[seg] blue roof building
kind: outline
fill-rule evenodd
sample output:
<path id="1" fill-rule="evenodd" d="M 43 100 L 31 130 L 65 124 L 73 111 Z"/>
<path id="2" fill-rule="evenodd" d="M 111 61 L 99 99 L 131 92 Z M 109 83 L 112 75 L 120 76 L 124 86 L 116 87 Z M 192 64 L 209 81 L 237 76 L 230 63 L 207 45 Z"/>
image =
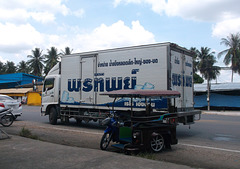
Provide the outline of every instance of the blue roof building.
<path id="1" fill-rule="evenodd" d="M 15 73 L 13 74 L 6 74 L 0 75 L 0 89 L 4 89 L 13 88 L 17 86 L 27 84 L 32 83 L 32 82 L 34 78 L 36 82 L 42 82 L 44 78 L 36 76 L 24 73 Z"/>
<path id="2" fill-rule="evenodd" d="M 211 109 L 230 110 L 240 110 L 240 83 L 212 83 L 210 87 L 210 105 Z M 208 105 L 207 100 L 207 84 L 194 84 L 194 94 L 195 92 L 194 100 L 195 104 L 194 107 L 197 108 L 201 108 L 206 109 Z"/>

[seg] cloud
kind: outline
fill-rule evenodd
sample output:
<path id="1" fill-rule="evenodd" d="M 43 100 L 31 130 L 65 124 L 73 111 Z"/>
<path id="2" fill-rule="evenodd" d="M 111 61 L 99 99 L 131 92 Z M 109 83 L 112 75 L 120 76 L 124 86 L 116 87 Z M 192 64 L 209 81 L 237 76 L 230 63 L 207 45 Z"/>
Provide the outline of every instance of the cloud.
<path id="1" fill-rule="evenodd" d="M 82 18 L 83 17 L 85 13 L 84 9 L 80 9 L 76 11 L 71 12 L 73 13 L 71 14 L 77 17 Z"/>
<path id="2" fill-rule="evenodd" d="M 2 56 L 0 56 L 0 62 L 5 63 L 8 61 L 5 59 L 4 60 Z"/>
<path id="3" fill-rule="evenodd" d="M 76 39 L 75 43 L 77 43 L 77 46 L 80 47 L 81 51 L 93 50 L 110 48 L 127 46 L 132 45 L 137 45 L 142 44 L 153 43 L 155 42 L 154 35 L 150 32 L 144 29 L 144 28 L 140 23 L 139 21 L 132 21 L 131 26 L 131 27 L 126 26 L 124 22 L 120 20 L 120 21 L 117 22 L 109 26 L 102 24 L 98 27 L 94 29 L 91 33 L 85 34 L 78 34 L 75 39 Z"/>
<path id="4" fill-rule="evenodd" d="M 25 1 L 19 0 L 9 0 L 7 1 L 0 1 L 0 14 L 1 12 L 0 18 L 1 22 L 13 22 L 22 24 L 27 22 L 28 19 L 33 19 L 38 22 L 44 23 L 53 22 L 55 19 L 55 14 L 59 13 L 65 16 L 69 14 L 70 10 L 63 4 L 62 3 L 63 0 L 40 0 L 42 1 L 36 0 L 23 0 Z"/>
<path id="5" fill-rule="evenodd" d="M 14 60 L 16 63 L 20 61 L 26 59 L 27 54 L 31 54 L 31 50 L 38 47 L 44 50 L 45 53 L 47 48 L 48 49 L 53 46 L 57 48 L 59 52 L 67 46 L 73 49 L 75 53 L 79 52 L 111 48 L 153 43 L 155 42 L 154 34 L 148 31 L 141 25 L 139 21 L 132 21 L 131 26 L 127 26 L 124 22 L 120 20 L 110 26 L 103 24 L 89 32 L 84 32 L 80 29 L 75 27 L 72 28 L 68 26 L 68 33 L 70 32 L 70 34 L 45 34 L 38 32 L 32 25 L 28 24 L 15 25 L 10 23 L 4 24 L 0 24 L 0 35 L 1 39 L 0 44 L 0 56 L 3 56 L 9 60 Z"/>
<path id="6" fill-rule="evenodd" d="M 231 70 L 220 70 L 220 74 L 217 78 L 217 82 L 220 83 L 227 83 L 231 82 L 232 72 Z M 240 79 L 239 76 L 240 78 L 239 74 L 235 73 L 233 75 L 233 82 L 238 83 L 240 83 Z M 216 80 L 213 80 L 213 82 L 215 81 L 216 83 Z"/>
<path id="7" fill-rule="evenodd" d="M 164 14 L 170 17 L 180 17 L 184 19 L 192 20 L 197 21 L 201 21 L 213 23 L 213 31 L 212 35 L 220 37 L 225 36 L 227 32 L 227 34 L 232 33 L 231 31 L 235 31 L 240 28 L 239 24 L 240 14 L 239 5 L 240 7 L 240 0 L 200 0 L 202 1 L 196 0 L 167 0 L 169 1 L 163 0 L 114 0 L 114 6 L 116 7 L 122 3 L 126 4 L 130 3 L 134 3 L 139 5 L 143 4 L 147 4 L 151 6 L 152 11 L 160 15 Z M 230 26 L 224 24 L 231 24 L 231 28 L 232 29 L 228 29 Z"/>
<path id="8" fill-rule="evenodd" d="M 236 33 L 240 32 L 240 17 L 238 18 L 225 20 L 217 23 L 214 25 L 212 29 L 213 29 L 212 34 L 213 36 L 221 38 L 224 37 L 229 36 L 229 33 Z"/>
<path id="9" fill-rule="evenodd" d="M 51 22 L 54 22 L 55 18 L 54 14 L 47 12 L 37 12 L 39 13 L 35 12 L 30 12 L 32 13 L 29 13 L 31 17 L 35 20 L 44 24 Z"/>
<path id="10" fill-rule="evenodd" d="M 0 48 L 1 52 L 10 53 L 17 53 L 30 48 L 36 45 L 36 46 L 41 44 L 44 40 L 42 34 L 35 30 L 35 28 L 29 24 L 21 25 L 15 25 L 10 23 L 2 24 L 0 22 L 0 35 L 1 39 L 0 44 Z"/>

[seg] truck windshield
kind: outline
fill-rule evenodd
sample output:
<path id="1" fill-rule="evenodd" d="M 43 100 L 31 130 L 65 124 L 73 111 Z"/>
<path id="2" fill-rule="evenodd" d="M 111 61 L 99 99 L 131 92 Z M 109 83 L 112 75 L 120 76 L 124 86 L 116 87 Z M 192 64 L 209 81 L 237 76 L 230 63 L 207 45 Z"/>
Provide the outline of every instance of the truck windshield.
<path id="1" fill-rule="evenodd" d="M 54 78 L 48 78 L 50 79 L 46 79 L 44 85 L 43 91 L 45 92 L 47 90 L 53 89 L 54 87 Z"/>

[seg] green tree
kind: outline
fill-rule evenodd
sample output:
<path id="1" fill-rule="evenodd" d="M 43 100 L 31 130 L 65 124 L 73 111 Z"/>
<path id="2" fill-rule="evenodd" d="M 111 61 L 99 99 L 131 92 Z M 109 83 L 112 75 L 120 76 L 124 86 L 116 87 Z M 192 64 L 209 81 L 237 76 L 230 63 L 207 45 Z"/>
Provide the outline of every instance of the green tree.
<path id="1" fill-rule="evenodd" d="M 195 47 L 191 47 L 190 50 L 193 54 L 192 56 L 193 62 L 193 82 L 196 83 L 202 83 L 204 82 L 203 78 L 199 76 L 196 72 L 198 71 L 199 59 L 198 55 L 198 51 Z"/>
<path id="2" fill-rule="evenodd" d="M 220 73 L 220 67 L 216 66 L 213 65 L 217 62 L 215 57 L 214 56 L 214 52 L 211 52 L 211 48 L 205 47 L 201 47 L 201 50 L 199 51 L 197 51 L 198 56 L 200 60 L 199 63 L 198 68 L 200 72 L 207 81 L 207 94 L 208 110 L 210 110 L 210 81 L 216 79 L 217 77 Z"/>
<path id="3" fill-rule="evenodd" d="M 11 61 L 6 61 L 8 62 L 4 65 L 5 69 L 5 73 L 8 74 L 12 73 L 16 73 L 16 68 L 15 63 Z"/>
<path id="4" fill-rule="evenodd" d="M 194 83 L 203 83 L 204 82 L 203 78 L 196 73 L 193 74 L 193 79 Z"/>
<path id="5" fill-rule="evenodd" d="M 41 48 L 34 48 L 36 49 L 32 50 L 32 55 L 30 55 L 26 56 L 30 58 L 31 59 L 27 61 L 27 65 L 28 64 L 32 74 L 38 76 L 42 76 L 42 72 L 44 65 L 43 66 L 44 56 L 42 54 L 42 50 L 39 49 Z"/>
<path id="6" fill-rule="evenodd" d="M 194 47 L 191 47 L 190 50 L 193 54 L 192 56 L 194 57 L 192 57 L 193 61 L 193 73 L 196 73 L 198 71 L 198 67 L 199 61 L 197 53 L 198 50 Z"/>
<path id="7" fill-rule="evenodd" d="M 233 73 L 234 73 L 238 72 L 240 75 L 240 34 L 238 33 L 234 34 L 229 34 L 231 35 L 226 37 L 228 38 L 222 38 L 220 44 L 224 44 L 228 49 L 221 51 L 218 55 L 219 59 L 222 55 L 226 55 L 224 57 L 223 63 L 224 62 L 226 66 L 227 65 L 231 64 L 232 74 L 231 78 L 231 82 L 233 82 Z"/>
<path id="8" fill-rule="evenodd" d="M 4 64 L 0 61 L 0 74 L 5 74 L 5 68 Z"/>
<path id="9" fill-rule="evenodd" d="M 71 47 L 65 47 L 65 48 L 64 52 L 62 49 L 61 51 L 61 55 L 70 55 L 72 52 L 74 50 L 69 48 Z"/>
<path id="10" fill-rule="evenodd" d="M 19 64 L 17 66 L 17 71 L 20 72 L 29 74 L 30 70 L 29 72 L 29 68 L 26 62 L 22 60 L 23 61 L 19 62 Z"/>
<path id="11" fill-rule="evenodd" d="M 58 54 L 57 49 L 58 48 L 52 47 L 51 46 L 50 51 L 48 48 L 47 53 L 45 56 L 45 59 L 47 60 L 44 61 L 46 65 L 44 71 L 45 74 L 47 74 L 53 66 L 54 66 L 58 63 L 59 55 L 61 54 Z"/>

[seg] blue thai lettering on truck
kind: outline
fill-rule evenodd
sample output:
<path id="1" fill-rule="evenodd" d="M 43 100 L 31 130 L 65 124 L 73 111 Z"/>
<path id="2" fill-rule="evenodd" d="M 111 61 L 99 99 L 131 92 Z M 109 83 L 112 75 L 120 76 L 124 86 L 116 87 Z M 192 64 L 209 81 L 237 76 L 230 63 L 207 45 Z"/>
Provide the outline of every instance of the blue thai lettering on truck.
<path id="1" fill-rule="evenodd" d="M 183 75 L 174 73 L 172 75 L 172 85 L 175 86 L 179 86 L 192 87 L 192 76 L 187 75 Z"/>
<path id="2" fill-rule="evenodd" d="M 116 83 L 116 77 L 112 77 L 114 78 L 111 78 L 111 84 L 110 82 L 110 78 L 106 78 L 106 91 L 107 91 L 110 92 L 108 91 L 118 90 L 122 89 L 122 77 L 118 77 L 118 81 L 117 79 L 118 83 L 118 86 Z"/>
<path id="3" fill-rule="evenodd" d="M 84 80 L 83 85 L 84 86 L 82 90 L 86 92 L 90 92 L 92 89 L 93 88 L 92 83 L 92 79 L 88 78 Z"/>
<path id="4" fill-rule="evenodd" d="M 68 91 L 71 92 L 76 91 L 74 92 L 79 92 L 81 87 L 81 79 L 77 79 L 77 85 L 76 83 L 76 79 L 71 79 L 73 80 L 69 79 L 68 80 Z"/>
<path id="5" fill-rule="evenodd" d="M 126 89 L 134 89 L 137 83 L 137 77 L 133 76 L 134 77 L 125 77 L 124 79 L 121 77 L 109 77 L 105 79 L 101 77 L 99 78 L 94 78 L 94 80 L 87 78 L 83 81 L 82 86 L 81 83 L 81 79 L 68 79 L 68 91 L 71 92 L 78 92 L 81 90 L 85 92 L 89 92 L 93 90 L 95 91 L 93 92 L 100 92 L 117 90 Z"/>

